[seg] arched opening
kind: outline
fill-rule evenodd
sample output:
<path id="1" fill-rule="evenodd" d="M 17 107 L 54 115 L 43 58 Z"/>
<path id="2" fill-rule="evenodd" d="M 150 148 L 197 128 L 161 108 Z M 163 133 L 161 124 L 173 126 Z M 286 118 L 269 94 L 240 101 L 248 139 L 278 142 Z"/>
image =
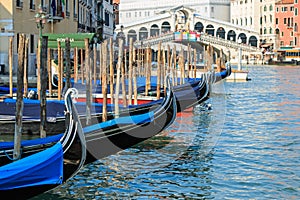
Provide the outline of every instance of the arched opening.
<path id="1" fill-rule="evenodd" d="M 158 25 L 155 24 L 151 26 L 150 32 L 150 36 L 158 36 L 159 34 L 159 29 Z"/>
<path id="2" fill-rule="evenodd" d="M 231 30 L 230 30 L 227 35 L 227 40 L 236 41 L 236 35 L 235 31 Z"/>
<path id="3" fill-rule="evenodd" d="M 148 32 L 147 28 L 143 27 L 141 29 L 140 27 L 139 34 L 139 40 L 143 40 L 147 38 L 148 38 Z"/>
<path id="4" fill-rule="evenodd" d="M 137 39 L 137 35 L 135 30 L 129 30 L 127 37 L 127 41 L 131 41 L 130 40 L 131 37 L 134 43 Z"/>
<path id="5" fill-rule="evenodd" d="M 201 22 L 197 22 L 195 25 L 194 30 L 198 31 L 199 32 L 203 32 L 204 27 L 202 23 Z"/>
<path id="6" fill-rule="evenodd" d="M 245 34 L 244 33 L 240 33 L 238 36 L 238 38 L 242 39 L 241 40 L 241 43 L 246 44 L 247 44 L 247 38 Z"/>
<path id="7" fill-rule="evenodd" d="M 256 37 L 254 36 L 250 36 L 249 40 L 249 44 L 250 46 L 254 46 L 257 47 L 258 41 Z"/>
<path id="8" fill-rule="evenodd" d="M 171 30 L 171 26 L 170 26 L 169 22 L 163 22 L 162 25 L 161 29 L 161 33 L 166 33 L 170 31 Z"/>
<path id="9" fill-rule="evenodd" d="M 214 35 L 215 30 L 213 25 L 210 24 L 206 26 L 206 28 L 205 32 L 209 35 L 215 36 Z"/>
<path id="10" fill-rule="evenodd" d="M 223 27 L 219 27 L 217 30 L 216 35 L 218 37 L 225 39 L 225 31 Z"/>

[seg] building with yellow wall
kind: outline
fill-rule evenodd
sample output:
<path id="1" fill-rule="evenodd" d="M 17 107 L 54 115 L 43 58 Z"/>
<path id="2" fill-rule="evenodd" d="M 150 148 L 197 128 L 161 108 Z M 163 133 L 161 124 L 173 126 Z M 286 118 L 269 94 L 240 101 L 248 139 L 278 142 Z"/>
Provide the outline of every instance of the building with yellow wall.
<path id="1" fill-rule="evenodd" d="M 18 35 L 24 33 L 28 39 L 29 48 L 28 49 L 28 74 L 31 75 L 35 74 L 36 56 L 36 52 L 39 36 L 39 30 L 34 16 L 39 12 L 40 6 L 43 12 L 46 16 L 44 27 L 42 33 L 77 33 L 78 15 L 78 5 L 77 1 L 71 0 L 22 0 L 0 0 L 0 30 L 1 28 L 0 37 L 0 64 L 5 66 L 5 72 L 8 73 L 8 59 L 9 39 L 13 37 L 13 72 L 16 73 L 17 59 L 17 53 Z M 66 5 L 62 5 L 64 1 Z"/>

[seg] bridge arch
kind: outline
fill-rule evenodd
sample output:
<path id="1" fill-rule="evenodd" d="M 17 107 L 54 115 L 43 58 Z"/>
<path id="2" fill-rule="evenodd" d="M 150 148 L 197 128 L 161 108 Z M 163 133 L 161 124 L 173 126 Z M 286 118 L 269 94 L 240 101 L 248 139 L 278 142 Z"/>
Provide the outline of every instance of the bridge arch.
<path id="1" fill-rule="evenodd" d="M 160 32 L 159 26 L 157 24 L 153 24 L 150 29 L 150 36 L 158 36 L 159 34 L 159 30 Z"/>
<path id="2" fill-rule="evenodd" d="M 215 29 L 213 25 L 212 24 L 208 24 L 206 27 L 206 28 L 205 32 L 209 35 L 214 36 Z"/>
<path id="3" fill-rule="evenodd" d="M 137 34 L 135 30 L 132 29 L 128 31 L 127 40 L 127 41 L 131 41 L 130 40 L 131 37 L 134 43 L 137 39 Z"/>
<path id="4" fill-rule="evenodd" d="M 145 27 L 141 27 L 139 30 L 139 40 L 142 40 L 148 38 L 148 29 Z"/>
<path id="5" fill-rule="evenodd" d="M 166 33 L 170 31 L 171 30 L 171 26 L 169 22 L 168 21 L 164 21 L 162 24 L 161 29 L 161 33 Z"/>
<path id="6" fill-rule="evenodd" d="M 253 46 L 257 46 L 258 44 L 257 45 L 258 39 L 254 36 L 253 35 L 249 37 L 249 45 Z"/>
<path id="7" fill-rule="evenodd" d="M 203 24 L 201 22 L 197 22 L 194 27 L 195 30 L 199 32 L 203 32 L 204 28 Z"/>
<path id="8" fill-rule="evenodd" d="M 216 35 L 218 37 L 225 39 L 225 29 L 223 27 L 219 27 L 217 30 Z"/>
<path id="9" fill-rule="evenodd" d="M 230 30 L 227 35 L 227 40 L 236 41 L 236 32 L 232 30 Z"/>

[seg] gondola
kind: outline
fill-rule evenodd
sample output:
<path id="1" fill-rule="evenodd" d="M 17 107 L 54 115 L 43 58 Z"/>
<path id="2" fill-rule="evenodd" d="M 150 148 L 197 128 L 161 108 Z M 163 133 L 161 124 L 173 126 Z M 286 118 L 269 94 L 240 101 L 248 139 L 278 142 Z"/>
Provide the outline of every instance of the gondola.
<path id="1" fill-rule="evenodd" d="M 180 112 L 198 103 L 207 99 L 208 95 L 208 88 L 205 76 L 200 79 L 193 79 L 182 85 L 175 85 L 172 89 L 176 98 L 177 108 L 177 112 Z M 47 120 L 48 122 L 46 128 L 47 133 L 51 135 L 56 133 L 64 128 L 64 118 L 62 105 L 63 101 L 51 100 L 47 102 Z M 37 134 L 39 129 L 39 120 L 40 106 L 38 100 L 26 100 L 26 103 L 24 107 L 24 114 L 28 118 L 23 121 L 23 128 L 24 134 Z M 13 113 L 15 112 L 15 100 L 8 99 L 5 101 L 0 103 L 0 114 L 1 118 L 0 123 L 0 133 L 13 134 L 15 117 Z M 163 100 L 162 98 L 158 100 L 153 100 L 148 103 L 137 105 L 131 105 L 127 107 L 120 106 L 120 116 L 140 114 L 148 112 L 150 107 L 159 107 Z M 91 117 L 93 121 L 100 122 L 102 115 L 102 104 L 97 103 L 93 103 L 91 107 Z M 79 113 L 82 124 L 85 124 L 86 108 L 85 103 L 81 102 L 77 102 L 76 107 Z M 108 119 L 114 119 L 114 105 L 107 105 L 108 111 Z M 163 97 L 164 93 L 162 90 L 161 96 Z M 1 115 L 1 113 L 8 113 L 5 115 Z"/>
<path id="2" fill-rule="evenodd" d="M 85 134 L 88 153 L 86 164 L 116 153 L 139 143 L 150 138 L 159 133 L 171 125 L 176 118 L 177 110 L 176 98 L 173 91 L 170 87 L 170 82 L 168 81 L 167 93 L 162 103 L 158 106 L 148 107 L 147 112 L 140 114 L 121 116 L 105 122 L 95 123 L 92 125 L 84 127 L 83 130 Z"/>
<path id="3" fill-rule="evenodd" d="M 87 164 L 96 160 L 115 153 L 130 147 L 155 135 L 170 126 L 175 119 L 177 111 L 176 100 L 172 90 L 168 88 L 167 94 L 160 106 L 148 107 L 147 113 L 144 109 L 142 114 L 138 114 L 141 112 L 139 109 L 135 108 L 133 113 L 129 115 L 124 113 L 113 119 L 103 122 L 99 122 L 97 118 L 92 123 L 94 124 L 83 127 L 83 132 L 86 139 L 87 152 L 87 156 L 85 164 Z M 35 143 L 41 144 L 45 143 L 46 138 L 36 139 Z M 57 140 L 60 136 L 50 136 L 46 139 L 54 141 Z M 23 153 L 26 153 L 27 149 L 23 149 Z M 41 150 L 38 147 L 36 151 Z M 94 148 L 96 144 L 96 148 Z"/>
<path id="4" fill-rule="evenodd" d="M 67 94 L 65 100 L 66 104 L 66 113 L 68 120 L 68 125 L 65 132 L 62 134 L 58 134 L 56 138 L 42 138 L 38 140 L 26 141 L 21 144 L 21 151 L 20 158 L 15 160 L 11 159 L 13 151 L 13 142 L 0 142 L 0 148 L 1 152 L 0 157 L 0 193 L 2 197 L 6 197 L 10 199 L 27 199 L 33 197 L 58 186 L 62 184 L 75 175 L 81 168 L 85 162 L 86 156 L 86 146 L 85 139 L 75 106 L 74 105 L 71 98 L 71 93 L 75 90 L 70 90 Z"/>

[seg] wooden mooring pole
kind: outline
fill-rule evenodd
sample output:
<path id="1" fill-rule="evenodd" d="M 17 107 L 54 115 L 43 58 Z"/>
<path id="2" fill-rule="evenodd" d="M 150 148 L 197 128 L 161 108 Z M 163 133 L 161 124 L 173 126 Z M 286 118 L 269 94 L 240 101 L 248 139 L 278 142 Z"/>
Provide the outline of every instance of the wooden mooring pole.
<path id="1" fill-rule="evenodd" d="M 42 138 L 46 137 L 46 125 L 47 121 L 46 110 L 46 99 L 47 79 L 47 53 L 48 47 L 47 49 L 48 41 L 48 37 L 46 36 L 44 36 L 40 39 L 42 39 L 41 43 L 40 60 L 41 65 L 40 68 L 40 74 L 39 78 L 41 79 L 37 80 L 40 82 L 40 95 L 39 93 L 40 99 L 40 137 Z"/>
<path id="2" fill-rule="evenodd" d="M 15 132 L 14 137 L 14 146 L 13 159 L 16 160 L 20 158 L 20 151 L 22 132 L 22 128 L 23 108 L 24 104 L 23 99 L 23 83 L 24 67 L 25 39 L 25 35 L 20 33 L 19 37 L 18 56 L 18 60 L 17 81 L 17 91 L 16 112 Z"/>

